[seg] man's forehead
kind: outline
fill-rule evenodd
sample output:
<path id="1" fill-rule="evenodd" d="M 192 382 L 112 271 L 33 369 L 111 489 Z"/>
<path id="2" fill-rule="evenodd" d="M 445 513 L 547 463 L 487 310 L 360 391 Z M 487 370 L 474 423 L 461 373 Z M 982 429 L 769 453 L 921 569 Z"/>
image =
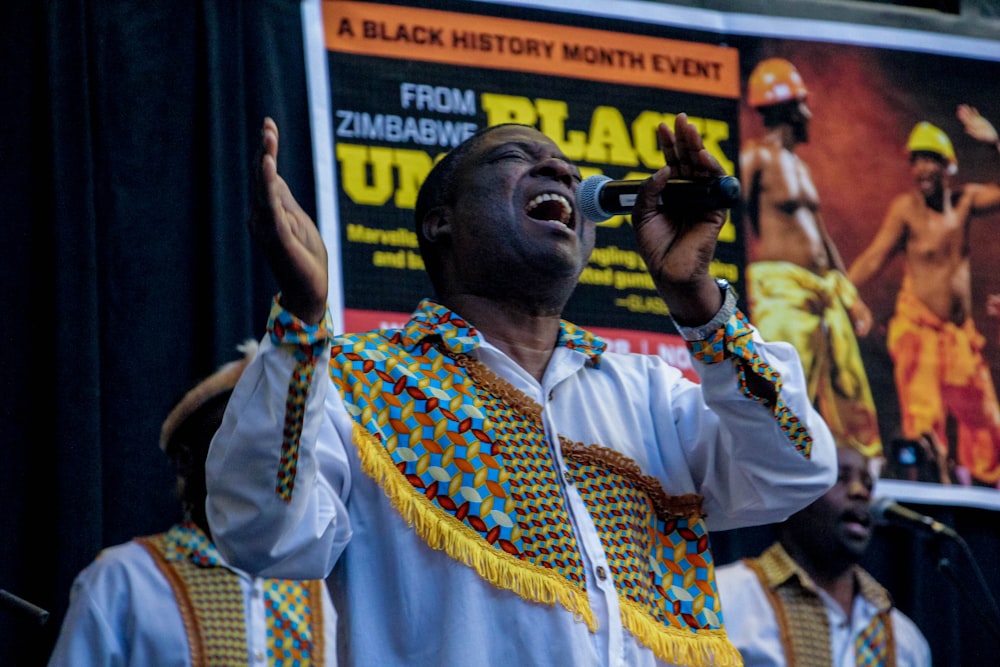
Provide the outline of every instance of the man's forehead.
<path id="1" fill-rule="evenodd" d="M 553 147 L 557 146 L 549 137 L 533 127 L 520 125 L 499 125 L 486 131 L 482 136 L 479 145 L 484 149 L 510 143 L 538 143 Z"/>
<path id="2" fill-rule="evenodd" d="M 914 162 L 918 159 L 922 159 L 942 164 L 947 162 L 946 158 L 942 155 L 933 151 L 921 150 L 914 150 L 910 152 L 910 161 Z"/>
<path id="3" fill-rule="evenodd" d="M 867 457 L 858 450 L 851 447 L 840 446 L 837 450 L 838 465 L 841 467 L 850 468 L 867 469 Z"/>

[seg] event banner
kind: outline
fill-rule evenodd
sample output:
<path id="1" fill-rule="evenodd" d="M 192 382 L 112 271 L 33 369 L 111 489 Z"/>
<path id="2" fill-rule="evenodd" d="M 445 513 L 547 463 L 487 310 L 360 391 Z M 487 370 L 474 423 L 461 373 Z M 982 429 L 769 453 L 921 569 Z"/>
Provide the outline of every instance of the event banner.
<path id="1" fill-rule="evenodd" d="M 508 122 L 533 125 L 556 142 L 565 155 L 579 166 L 583 178 L 600 173 L 614 179 L 642 179 L 665 164 L 655 136 L 658 123 L 672 124 L 676 114 L 685 111 L 702 134 L 707 148 L 731 174 L 735 172 L 739 83 L 737 51 L 728 47 L 555 24 L 373 3 L 330 1 L 322 5 L 331 84 L 333 138 L 337 173 L 346 327 L 355 330 L 404 321 L 420 298 L 431 295 L 414 233 L 413 213 L 419 185 L 438 157 L 482 127 Z M 598 225 L 596 247 L 565 316 L 605 336 L 613 349 L 663 354 L 691 373 L 688 357 L 635 247 L 627 216 L 618 215 Z M 731 221 L 723 230 L 712 272 L 738 286 L 743 256 L 741 238 Z"/>
<path id="2" fill-rule="evenodd" d="M 355 330 L 403 324 L 418 300 L 432 294 L 417 247 L 413 214 L 418 188 L 437 158 L 478 129 L 506 121 L 533 125 L 557 143 L 583 174 L 641 180 L 663 164 L 654 129 L 684 111 L 700 129 L 707 149 L 743 184 L 744 204 L 734 209 L 720 236 L 712 273 L 734 283 L 744 310 L 765 337 L 797 346 L 818 407 L 840 442 L 858 447 L 882 463 L 879 491 L 906 500 L 1000 507 L 1000 412 L 994 387 L 1000 372 L 1000 280 L 991 260 L 1000 255 L 1000 147 L 995 130 L 1000 124 L 1000 46 L 990 41 L 838 23 L 729 14 L 642 2 L 365 2 L 324 0 L 321 15 L 329 97 L 330 183 L 336 206 L 319 222 L 341 265 L 344 327 Z M 698 380 L 635 248 L 628 216 L 617 216 L 598 225 L 596 249 L 564 316 L 604 336 L 613 350 L 659 354 Z"/>

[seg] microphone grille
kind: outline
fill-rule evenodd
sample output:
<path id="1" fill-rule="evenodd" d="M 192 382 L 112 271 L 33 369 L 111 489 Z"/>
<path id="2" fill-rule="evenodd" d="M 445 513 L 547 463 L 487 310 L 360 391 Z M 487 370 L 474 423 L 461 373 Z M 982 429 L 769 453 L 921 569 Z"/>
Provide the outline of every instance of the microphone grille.
<path id="1" fill-rule="evenodd" d="M 896 504 L 895 499 L 886 496 L 882 496 L 875 499 L 870 505 L 870 514 L 875 524 L 880 525 L 887 525 L 889 521 L 886 515 L 889 509 Z"/>
<path id="2" fill-rule="evenodd" d="M 593 222 L 602 222 L 614 216 L 602 208 L 599 201 L 599 195 L 603 184 L 613 179 L 601 174 L 596 174 L 583 180 L 577 188 L 577 205 L 582 215 L 587 219 Z"/>

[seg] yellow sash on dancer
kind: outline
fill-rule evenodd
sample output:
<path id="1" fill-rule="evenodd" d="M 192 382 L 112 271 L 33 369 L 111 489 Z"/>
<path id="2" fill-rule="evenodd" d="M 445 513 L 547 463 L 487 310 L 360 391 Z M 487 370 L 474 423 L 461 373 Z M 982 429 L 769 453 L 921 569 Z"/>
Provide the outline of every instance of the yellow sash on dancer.
<path id="1" fill-rule="evenodd" d="M 766 340 L 790 342 L 798 352 L 806 374 L 810 397 L 828 424 L 838 443 L 855 448 L 869 458 L 883 455 L 873 397 L 848 309 L 853 306 L 858 297 L 855 287 L 841 272 L 832 270 L 821 276 L 790 262 L 754 262 L 746 270 L 751 320 Z"/>

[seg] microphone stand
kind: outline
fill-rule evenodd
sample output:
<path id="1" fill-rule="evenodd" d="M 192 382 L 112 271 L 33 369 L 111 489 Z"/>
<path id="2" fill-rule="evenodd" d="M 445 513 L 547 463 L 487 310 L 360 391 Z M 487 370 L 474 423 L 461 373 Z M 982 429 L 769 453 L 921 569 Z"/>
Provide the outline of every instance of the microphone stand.
<path id="1" fill-rule="evenodd" d="M 0 605 L 12 610 L 33 620 L 39 625 L 44 625 L 48 620 L 49 616 L 49 612 L 5 590 L 0 589 Z"/>
<path id="2" fill-rule="evenodd" d="M 939 537 L 943 535 L 959 545 L 971 565 L 982 594 L 977 596 L 948 557 L 941 553 L 939 541 L 937 570 L 946 576 L 954 585 L 968 603 L 978 611 L 978 615 L 996 639 L 1000 642 L 1000 609 L 970 548 L 963 538 L 956 533 L 948 535 L 936 532 L 935 536 Z"/>

